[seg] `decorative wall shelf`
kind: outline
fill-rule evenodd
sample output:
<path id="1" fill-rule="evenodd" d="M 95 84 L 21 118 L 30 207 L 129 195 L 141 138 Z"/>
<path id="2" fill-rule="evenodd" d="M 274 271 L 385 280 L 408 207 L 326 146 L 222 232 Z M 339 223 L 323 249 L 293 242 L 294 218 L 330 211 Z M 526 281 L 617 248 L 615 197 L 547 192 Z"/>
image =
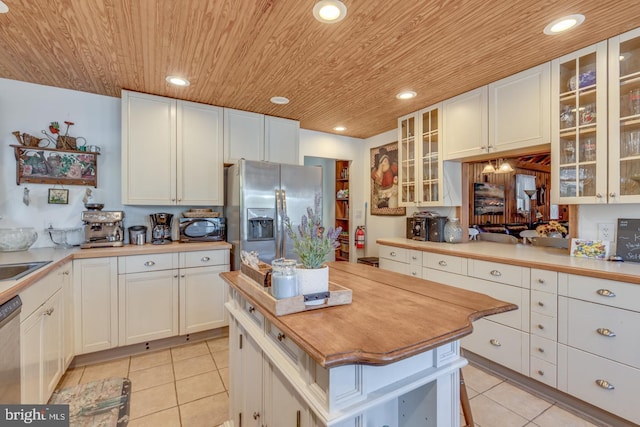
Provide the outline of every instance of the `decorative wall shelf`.
<path id="1" fill-rule="evenodd" d="M 10 145 L 14 148 L 16 161 L 16 184 L 27 183 L 33 183 L 71 185 L 83 185 L 97 187 L 97 152 L 89 152 L 38 147 L 32 147 L 16 145 Z"/>

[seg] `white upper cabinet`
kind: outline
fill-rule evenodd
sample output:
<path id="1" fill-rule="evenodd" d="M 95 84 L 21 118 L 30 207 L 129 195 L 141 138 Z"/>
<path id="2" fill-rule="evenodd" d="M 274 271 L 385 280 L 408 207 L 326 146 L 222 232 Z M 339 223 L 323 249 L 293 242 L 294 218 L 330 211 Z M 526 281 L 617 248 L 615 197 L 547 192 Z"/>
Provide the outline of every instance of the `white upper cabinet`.
<path id="1" fill-rule="evenodd" d="M 444 160 L 459 159 L 488 153 L 488 126 L 487 85 L 444 101 L 442 105 L 443 113 L 443 137 L 446 142 L 444 146 Z"/>
<path id="2" fill-rule="evenodd" d="M 444 162 L 442 158 L 442 123 L 441 104 L 398 118 L 398 148 L 399 166 L 398 170 L 399 192 L 399 206 L 456 206 L 461 204 L 461 165 L 457 162 Z M 388 191 L 381 187 L 377 192 L 393 191 L 393 185 Z"/>
<path id="3" fill-rule="evenodd" d="M 640 60 L 640 29 L 636 29 L 609 40 L 609 147 L 608 198 L 609 203 L 640 203 Z"/>
<path id="4" fill-rule="evenodd" d="M 238 159 L 257 160 L 262 160 L 281 163 L 299 164 L 298 154 L 299 148 L 299 121 L 285 119 L 244 111 L 224 108 L 224 163 L 237 163 Z"/>
<path id="5" fill-rule="evenodd" d="M 122 204 L 141 205 L 222 205 L 224 201 L 223 186 L 223 125 L 222 108 L 122 90 Z"/>
<path id="6" fill-rule="evenodd" d="M 529 69 L 488 85 L 489 102 L 489 152 L 496 152 L 530 147 L 537 145 L 548 144 L 550 140 L 550 122 L 551 118 L 550 107 L 550 63 L 546 63 L 539 66 Z"/>

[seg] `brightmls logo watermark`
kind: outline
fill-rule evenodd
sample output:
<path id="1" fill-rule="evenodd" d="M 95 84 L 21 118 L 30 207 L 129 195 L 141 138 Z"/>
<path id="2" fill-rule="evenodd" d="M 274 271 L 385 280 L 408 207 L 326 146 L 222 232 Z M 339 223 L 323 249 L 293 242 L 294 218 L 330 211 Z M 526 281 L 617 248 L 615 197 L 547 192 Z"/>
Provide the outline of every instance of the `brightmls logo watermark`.
<path id="1" fill-rule="evenodd" d="M 29 426 L 52 427 L 69 427 L 69 405 L 0 405 L 0 424 L 2 427 L 7 426 Z"/>

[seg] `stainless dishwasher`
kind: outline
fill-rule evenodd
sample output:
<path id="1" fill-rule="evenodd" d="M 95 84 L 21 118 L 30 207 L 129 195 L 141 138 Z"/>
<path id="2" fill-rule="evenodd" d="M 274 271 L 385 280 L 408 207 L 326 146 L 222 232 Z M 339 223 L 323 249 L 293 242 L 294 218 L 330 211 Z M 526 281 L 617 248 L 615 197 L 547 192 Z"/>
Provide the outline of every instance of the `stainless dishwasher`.
<path id="1" fill-rule="evenodd" d="M 20 383 L 21 379 L 20 364 L 20 321 L 19 314 L 21 310 L 22 302 L 18 295 L 0 306 L 0 385 L 0 403 L 5 404 L 21 404 L 21 388 Z"/>

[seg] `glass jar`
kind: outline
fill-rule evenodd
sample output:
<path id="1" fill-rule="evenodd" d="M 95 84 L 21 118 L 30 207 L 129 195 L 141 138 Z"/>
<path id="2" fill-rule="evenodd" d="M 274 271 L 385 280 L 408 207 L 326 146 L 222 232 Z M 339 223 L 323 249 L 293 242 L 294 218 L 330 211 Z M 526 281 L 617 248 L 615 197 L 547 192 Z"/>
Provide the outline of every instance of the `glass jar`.
<path id="1" fill-rule="evenodd" d="M 271 262 L 272 269 L 271 280 L 271 292 L 273 297 L 277 299 L 291 298 L 298 295 L 298 287 L 296 271 L 296 260 L 290 259 L 292 260 L 280 258 Z"/>
<path id="2" fill-rule="evenodd" d="M 459 222 L 458 218 L 453 217 L 448 219 L 444 227 L 444 241 L 450 243 L 458 243 L 462 241 L 462 237 L 463 231 L 462 227 Z"/>

